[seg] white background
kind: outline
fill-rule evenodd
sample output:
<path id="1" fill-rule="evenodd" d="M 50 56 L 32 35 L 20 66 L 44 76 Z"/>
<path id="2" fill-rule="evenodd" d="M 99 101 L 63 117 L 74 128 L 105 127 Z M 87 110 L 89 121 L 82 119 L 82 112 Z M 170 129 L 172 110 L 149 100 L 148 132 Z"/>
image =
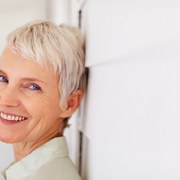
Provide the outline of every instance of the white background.
<path id="1" fill-rule="evenodd" d="M 20 15 L 22 7 L 16 6 L 17 10 L 13 12 L 13 6 L 7 6 L 6 11 L 0 11 L 1 24 L 5 23 L 0 35 L 2 42 L 5 35 L 11 28 L 27 20 L 39 18 L 49 18 L 58 23 L 63 22 L 68 22 L 75 25 L 78 25 L 78 10 L 82 9 L 82 28 L 83 32 L 86 36 L 86 65 L 89 69 L 89 80 L 87 93 L 79 110 L 71 120 L 72 126 L 66 133 L 69 144 L 71 157 L 77 166 L 79 165 L 79 143 L 79 131 L 83 132 L 82 175 L 84 180 L 176 180 L 180 179 L 180 143 L 179 139 L 180 135 L 180 115 L 179 111 L 180 107 L 180 85 L 179 81 L 180 73 L 180 2 L 177 0 L 151 0 L 146 1 L 140 0 L 94 0 L 48 1 L 30 1 L 32 7 L 27 2 L 23 4 L 23 11 L 30 13 Z M 8 145 L 0 144 L 0 168 L 6 164 L 12 157 Z"/>

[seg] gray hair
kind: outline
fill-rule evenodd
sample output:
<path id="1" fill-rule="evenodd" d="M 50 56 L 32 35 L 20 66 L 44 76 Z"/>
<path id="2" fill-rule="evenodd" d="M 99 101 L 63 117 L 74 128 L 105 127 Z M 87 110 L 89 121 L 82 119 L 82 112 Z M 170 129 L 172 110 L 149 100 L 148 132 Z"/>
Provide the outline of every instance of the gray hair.
<path id="1" fill-rule="evenodd" d="M 19 54 L 23 57 L 34 60 L 36 62 L 41 65 L 51 65 L 56 73 L 58 71 L 59 79 L 59 91 L 61 96 L 60 105 L 63 109 L 68 96 L 74 91 L 78 89 L 84 91 L 86 84 L 85 61 L 85 54 L 84 39 L 79 29 L 75 27 L 70 26 L 63 24 L 59 26 L 48 20 L 36 20 L 20 27 L 16 29 L 8 35 L 7 40 L 7 47 L 13 51 Z"/>

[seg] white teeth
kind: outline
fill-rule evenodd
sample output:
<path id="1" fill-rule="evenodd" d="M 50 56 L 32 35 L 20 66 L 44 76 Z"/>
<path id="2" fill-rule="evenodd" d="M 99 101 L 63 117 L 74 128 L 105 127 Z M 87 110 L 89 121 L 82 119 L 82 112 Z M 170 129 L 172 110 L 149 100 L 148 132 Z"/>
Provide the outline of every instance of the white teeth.
<path id="1" fill-rule="evenodd" d="M 9 114 L 7 117 L 7 120 L 11 120 L 11 116 Z"/>
<path id="2" fill-rule="evenodd" d="M 16 122 L 18 119 L 17 115 L 15 118 Z"/>
<path id="3" fill-rule="evenodd" d="M 19 121 L 27 119 L 26 118 L 22 116 L 15 116 L 7 115 L 1 112 L 0 113 L 0 117 L 7 120 L 12 121 Z"/>

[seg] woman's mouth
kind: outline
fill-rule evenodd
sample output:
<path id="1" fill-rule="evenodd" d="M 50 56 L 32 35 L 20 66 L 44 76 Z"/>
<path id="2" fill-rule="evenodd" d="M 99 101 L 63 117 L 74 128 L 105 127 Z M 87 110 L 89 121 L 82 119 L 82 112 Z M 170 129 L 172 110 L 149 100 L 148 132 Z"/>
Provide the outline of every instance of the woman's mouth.
<path id="1" fill-rule="evenodd" d="M 0 113 L 0 119 L 3 123 L 8 124 L 16 124 L 21 122 L 27 119 L 28 119 L 28 118 L 24 116 L 12 115 L 1 112 Z"/>

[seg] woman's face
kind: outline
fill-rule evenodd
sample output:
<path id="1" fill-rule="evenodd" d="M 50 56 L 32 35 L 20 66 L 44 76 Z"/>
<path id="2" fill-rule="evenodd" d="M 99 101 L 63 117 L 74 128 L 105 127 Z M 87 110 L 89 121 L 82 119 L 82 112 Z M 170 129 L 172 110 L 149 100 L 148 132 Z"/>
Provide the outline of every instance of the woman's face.
<path id="1" fill-rule="evenodd" d="M 50 67 L 46 68 L 39 65 L 32 61 L 26 60 L 21 56 L 17 54 L 14 54 L 10 49 L 5 49 L 1 57 L 0 62 L 0 141 L 11 143 L 28 142 L 47 139 L 54 135 L 58 133 L 61 125 L 63 114 L 59 106 L 60 97 L 58 89 L 58 80 L 57 76 Z"/>

